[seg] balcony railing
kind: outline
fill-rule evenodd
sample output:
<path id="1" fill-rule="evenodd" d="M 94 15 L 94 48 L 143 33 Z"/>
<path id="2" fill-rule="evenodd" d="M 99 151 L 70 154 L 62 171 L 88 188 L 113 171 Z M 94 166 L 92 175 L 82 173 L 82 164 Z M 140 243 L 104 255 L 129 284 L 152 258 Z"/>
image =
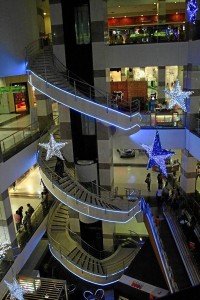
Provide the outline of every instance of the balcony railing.
<path id="1" fill-rule="evenodd" d="M 40 135 L 39 126 L 38 122 L 36 122 L 32 123 L 23 129 L 19 130 L 5 138 L 0 141 L 1 154 L 2 154 L 3 161 L 5 161 L 33 142 L 38 139 Z"/>

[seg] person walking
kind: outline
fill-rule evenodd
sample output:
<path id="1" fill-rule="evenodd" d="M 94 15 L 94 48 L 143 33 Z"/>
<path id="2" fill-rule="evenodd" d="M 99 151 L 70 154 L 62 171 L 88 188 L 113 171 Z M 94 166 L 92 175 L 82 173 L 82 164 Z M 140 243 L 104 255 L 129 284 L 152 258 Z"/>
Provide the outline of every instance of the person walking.
<path id="1" fill-rule="evenodd" d="M 145 180 L 145 183 L 147 183 L 147 188 L 150 193 L 151 179 L 151 175 L 152 174 L 148 173 Z"/>

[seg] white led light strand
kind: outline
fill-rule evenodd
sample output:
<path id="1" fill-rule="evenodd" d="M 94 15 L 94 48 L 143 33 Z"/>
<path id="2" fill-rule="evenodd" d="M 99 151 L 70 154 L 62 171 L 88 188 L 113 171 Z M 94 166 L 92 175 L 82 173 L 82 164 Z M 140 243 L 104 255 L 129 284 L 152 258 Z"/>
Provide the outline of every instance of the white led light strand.
<path id="1" fill-rule="evenodd" d="M 182 91 L 179 81 L 177 80 L 173 89 L 173 90 L 166 89 L 164 90 L 165 94 L 169 96 L 170 97 L 169 108 L 170 109 L 174 107 L 176 105 L 178 105 L 182 110 L 186 112 L 187 110 L 185 102 L 185 99 L 189 98 L 189 97 L 193 92 L 194 91 L 190 91 L 184 92 L 186 91 Z"/>
<path id="2" fill-rule="evenodd" d="M 13 299 L 24 300 L 24 299 L 23 295 L 28 292 L 19 284 L 15 277 L 14 276 L 12 284 L 10 283 L 5 280 L 4 281 L 4 282 L 9 290 L 10 292 L 10 299 Z"/>
<path id="3" fill-rule="evenodd" d="M 52 133 L 51 135 L 50 133 L 50 139 L 48 143 L 39 143 L 39 147 L 40 146 L 47 150 L 46 159 L 47 160 L 49 160 L 51 157 L 56 156 L 63 160 L 65 160 L 64 159 L 60 151 L 66 144 L 69 144 L 66 142 L 61 142 L 57 143 L 54 138 Z"/>

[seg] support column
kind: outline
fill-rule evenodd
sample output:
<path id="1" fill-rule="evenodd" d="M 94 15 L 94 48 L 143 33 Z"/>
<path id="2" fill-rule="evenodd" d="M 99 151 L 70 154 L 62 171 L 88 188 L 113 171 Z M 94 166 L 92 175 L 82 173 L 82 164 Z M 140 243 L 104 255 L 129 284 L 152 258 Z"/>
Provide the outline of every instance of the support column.
<path id="1" fill-rule="evenodd" d="M 165 87 L 165 66 L 159 66 L 158 69 L 158 93 L 157 98 L 159 101 L 159 103 L 163 103 L 165 100 L 165 95 L 164 91 Z"/>
<path id="2" fill-rule="evenodd" d="M 53 51 L 56 57 L 65 65 L 66 65 L 65 49 L 64 40 L 63 21 L 62 13 L 62 9 L 61 0 L 49 0 L 50 9 L 51 17 L 51 25 L 52 37 L 53 47 Z"/>
<path id="3" fill-rule="evenodd" d="M 106 83 L 106 56 L 105 54 L 107 46 L 106 46 L 108 39 L 107 7 L 106 0 L 90 0 L 90 6 L 91 28 L 92 51 L 93 55 L 93 62 L 94 84 L 96 87 L 105 91 L 110 91 L 110 82 Z M 98 150 L 99 172 L 99 184 L 104 187 L 110 189 L 113 184 L 113 163 L 112 144 L 111 131 L 109 127 L 105 126 L 97 121 L 97 144 Z"/>
<path id="4" fill-rule="evenodd" d="M 71 124 L 70 113 L 70 109 L 60 104 L 58 104 L 59 117 L 60 125 L 60 131 L 61 141 L 63 142 L 67 142 L 68 144 L 63 149 L 63 154 L 67 161 L 72 162 L 74 161 L 73 148 L 72 139 Z"/>
<path id="5" fill-rule="evenodd" d="M 190 63 L 188 65 L 184 67 L 184 77 L 183 81 L 184 81 L 183 87 L 184 91 L 191 91 L 195 92 L 191 95 L 190 95 L 189 99 L 186 99 L 187 115 L 187 122 L 186 127 L 190 130 L 196 130 L 199 126 L 198 120 L 199 116 L 200 108 L 200 89 L 198 83 L 200 79 L 200 73 L 199 66 L 195 66 Z"/>
<path id="6" fill-rule="evenodd" d="M 99 172 L 99 184 L 104 188 L 109 190 L 113 190 L 114 183 L 113 168 L 113 150 L 112 135 L 111 128 L 103 125 L 102 123 L 98 122 L 97 123 L 97 142 L 98 152 Z"/>
<path id="7" fill-rule="evenodd" d="M 181 163 L 181 167 L 180 186 L 184 193 L 185 192 L 187 194 L 193 193 L 195 192 L 196 184 L 196 170 L 197 160 L 190 154 L 188 150 L 184 149 L 186 150 L 182 150 Z"/>
<path id="8" fill-rule="evenodd" d="M 52 102 L 50 98 L 45 95 L 40 93 L 36 91 L 35 93 L 37 101 L 37 114 L 39 126 L 40 131 L 42 131 L 46 130 L 49 126 L 53 124 L 53 119 L 52 106 Z"/>
<path id="9" fill-rule="evenodd" d="M 9 196 L 8 191 L 9 190 L 6 190 L 0 194 L 0 240 L 3 241 L 7 240 L 11 245 L 11 249 L 9 249 L 6 256 L 6 260 L 11 261 L 13 261 L 15 256 L 19 253 L 18 250 L 18 244 L 16 236 L 15 226 L 13 218 L 12 213 Z"/>
<path id="10" fill-rule="evenodd" d="M 166 22 L 166 1 L 164 0 L 158 0 L 157 5 L 158 21 L 159 24 L 165 24 Z"/>
<path id="11" fill-rule="evenodd" d="M 94 253 L 93 255 L 98 257 L 99 259 L 98 252 L 103 250 L 103 244 L 102 225 L 102 221 L 79 213 L 79 220 L 80 234 L 82 239 L 88 244 L 94 248 Z M 77 161 L 76 168 L 76 172 L 78 181 L 83 184 L 87 184 L 87 189 L 91 191 L 93 193 L 98 195 L 99 191 L 96 184 L 97 184 L 97 165 L 94 161 L 80 160 L 81 161 Z M 82 246 L 86 251 L 90 251 L 85 243 L 83 243 Z M 95 253 L 95 248 L 97 251 L 97 253 Z"/>
<path id="12" fill-rule="evenodd" d="M 107 9 L 107 5 L 105 0 L 90 0 L 90 6 L 91 28 L 92 51 L 93 57 L 93 68 L 94 82 L 94 86 L 104 91 L 108 91 L 110 87 L 106 83 L 106 57 L 105 53 L 106 49 L 106 44 L 108 40 L 108 34 L 107 13 L 106 15 Z M 96 95 L 97 99 L 100 95 Z"/>
<path id="13" fill-rule="evenodd" d="M 121 68 L 121 81 L 127 81 L 126 72 L 125 73 L 125 68 Z"/>

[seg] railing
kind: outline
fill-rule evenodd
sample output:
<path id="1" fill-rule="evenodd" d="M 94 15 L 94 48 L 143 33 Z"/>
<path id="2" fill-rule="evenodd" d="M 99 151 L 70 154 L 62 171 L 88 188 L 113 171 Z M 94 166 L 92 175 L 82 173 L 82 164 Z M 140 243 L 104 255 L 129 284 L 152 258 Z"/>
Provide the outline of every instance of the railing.
<path id="1" fill-rule="evenodd" d="M 195 259 L 191 254 L 181 231 L 178 225 L 177 224 L 177 220 L 175 216 L 171 213 L 166 205 L 164 205 L 163 208 L 163 212 L 165 216 L 170 229 L 175 241 L 184 265 L 191 283 L 194 286 L 200 283 L 200 271 L 198 267 L 198 265 Z"/>
<path id="2" fill-rule="evenodd" d="M 32 123 L 23 129 L 19 130 L 5 138 L 0 141 L 0 146 L 3 159 L 3 161 L 5 161 L 15 154 L 17 153 L 25 147 L 33 142 L 38 139 L 40 135 L 39 126 L 38 122 L 36 122 Z"/>
<path id="3" fill-rule="evenodd" d="M 54 85 L 54 81 L 47 75 L 53 74 L 58 78 L 65 80 L 66 87 L 64 89 L 77 96 L 81 96 L 92 102 L 98 103 L 108 108 L 114 109 L 111 94 L 104 91 L 89 84 L 64 66 L 53 53 L 51 43 L 49 38 L 49 43 L 48 47 L 44 44 L 44 40 L 41 38 L 33 42 L 26 47 L 26 61 L 27 71 L 32 70 L 34 73 L 34 66 L 36 69 L 36 63 L 39 57 L 41 59 L 41 63 L 39 67 L 40 71 L 36 73 L 47 82 Z M 124 101 L 124 103 L 120 108 L 120 105 L 117 109 L 125 114 L 129 115 L 134 113 L 138 113 L 140 108 L 139 100 L 135 99 L 131 103 Z"/>
<path id="4" fill-rule="evenodd" d="M 178 290 L 178 288 L 176 282 L 175 283 L 173 273 L 168 263 L 167 256 L 162 245 L 162 242 L 160 238 L 159 233 L 156 226 L 155 225 L 153 215 L 151 210 L 149 204 L 144 201 L 143 202 L 142 209 L 144 213 L 145 213 L 150 225 L 154 239 L 155 243 L 156 243 L 157 249 L 159 253 L 159 257 L 160 257 L 165 274 L 170 290 L 172 293 Z"/>
<path id="5" fill-rule="evenodd" d="M 20 230 L 21 231 L 16 233 L 16 235 L 18 247 L 14 249 L 14 248 L 9 249 L 5 257 L 2 261 L 3 267 L 0 271 L 0 281 L 3 278 L 12 265 L 14 261 L 10 258 L 12 257 L 13 259 L 13 252 L 14 254 L 14 259 L 20 254 L 37 229 L 43 221 L 45 216 L 47 215 L 55 199 L 51 198 L 50 198 L 48 202 L 48 206 L 46 210 L 44 211 L 41 204 L 38 205 L 35 210 L 32 216 L 31 217 L 31 227 L 28 228 L 28 231 L 25 230 L 24 226 L 21 226 Z"/>
<path id="6" fill-rule="evenodd" d="M 86 242 L 76 233 L 72 231 L 69 227 L 69 222 L 66 227 L 66 231 L 67 230 L 70 237 L 90 255 L 101 260 L 107 258 L 113 254 L 116 249 L 120 244 L 120 239 L 116 238 L 118 237 L 116 235 L 115 241 L 115 245 L 112 245 L 114 246 L 108 248 L 104 248 L 104 250 L 98 250 L 90 245 Z M 48 225 L 47 229 L 48 235 L 50 234 L 52 221 L 53 219 L 53 214 L 60 204 L 61 203 L 57 202 L 52 207 L 50 212 L 48 216 Z M 135 245 L 139 246 L 140 244 L 140 239 L 138 234 L 138 240 L 136 244 Z M 132 233 L 134 232 L 132 230 L 131 232 L 127 237 L 131 238 L 133 237 Z M 66 215 L 66 219 L 68 219 L 68 215 Z M 63 212 L 62 214 L 62 219 L 63 217 Z"/>
<path id="7" fill-rule="evenodd" d="M 103 272 L 102 277 L 107 278 L 112 275 L 118 273 L 122 272 L 129 265 L 133 258 L 134 254 L 136 251 L 136 249 L 133 249 L 133 251 L 129 253 L 126 257 L 122 259 L 118 256 L 114 263 L 113 262 L 113 261 L 109 263 L 109 259 L 106 263 L 103 264 Z M 72 259 L 69 256 L 70 252 L 68 249 L 53 238 L 52 235 L 48 234 L 48 239 L 50 244 L 52 248 L 58 252 L 62 258 L 62 262 L 65 258 L 65 260 L 71 262 L 72 266 L 74 264 Z M 96 259 L 95 262 L 91 262 L 90 265 L 90 270 L 87 269 L 83 267 L 81 269 L 82 272 L 87 271 L 88 273 L 95 274 L 97 274 L 91 270 L 94 270 L 97 262 L 101 262 L 101 260 Z M 85 259 L 80 257 L 79 264 L 80 265 L 84 266 Z"/>

